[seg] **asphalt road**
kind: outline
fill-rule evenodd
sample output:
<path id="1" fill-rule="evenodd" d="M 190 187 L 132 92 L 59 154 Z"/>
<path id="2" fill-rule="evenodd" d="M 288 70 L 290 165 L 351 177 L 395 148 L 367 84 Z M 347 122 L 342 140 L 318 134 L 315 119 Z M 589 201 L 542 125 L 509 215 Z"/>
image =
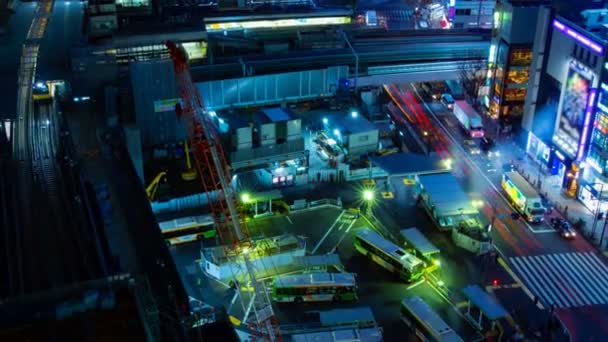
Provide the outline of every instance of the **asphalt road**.
<path id="1" fill-rule="evenodd" d="M 487 161 L 483 156 L 471 156 L 462 149 L 463 137 L 454 117 L 446 113 L 442 106 L 435 104 L 424 104 L 425 111 L 431 114 L 434 124 L 441 128 L 445 139 L 450 145 L 450 151 L 456 161 L 454 171 L 461 179 L 467 191 L 484 197 L 486 204 L 482 209 L 488 221 L 496 213 L 497 220 L 492 231 L 493 241 L 517 276 L 523 280 L 531 295 L 539 297 L 541 303 L 548 307 L 552 304 L 556 309 L 557 316 L 567 325 L 574 341 L 600 340 L 606 333 L 599 327 L 608 325 L 607 288 L 604 275 L 608 269 L 602 256 L 585 240 L 579 236 L 573 241 L 564 240 L 547 225 L 531 226 L 522 220 L 511 220 L 510 213 L 514 211 L 507 202 L 500 189 L 500 172 L 488 172 Z M 512 146 L 503 146 L 502 153 L 504 160 L 514 160 L 522 156 L 512 151 L 520 151 Z M 524 301 L 520 305 L 528 305 Z"/>

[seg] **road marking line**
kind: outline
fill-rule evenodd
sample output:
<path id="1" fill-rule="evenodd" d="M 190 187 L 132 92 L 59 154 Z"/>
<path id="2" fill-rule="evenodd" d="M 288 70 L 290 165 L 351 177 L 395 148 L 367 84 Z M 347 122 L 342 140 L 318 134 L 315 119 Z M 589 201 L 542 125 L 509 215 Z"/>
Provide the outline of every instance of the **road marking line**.
<path id="1" fill-rule="evenodd" d="M 332 225 L 314 248 L 311 253 L 311 254 L 315 254 L 318 249 L 337 224 L 339 223 L 343 215 L 345 214 L 346 210 L 343 210 L 340 214 L 336 219 Z"/>
<path id="2" fill-rule="evenodd" d="M 521 285 L 521 288 L 524 292 L 527 295 L 534 301 L 535 296 L 532 293 L 528 288 L 521 280 L 506 263 L 504 260 L 504 256 L 498 260 L 499 263 L 515 281 Z M 544 309 L 544 306 L 539 302 L 536 304 L 539 309 Z M 502 254 L 498 248 L 497 249 L 501 255 Z"/>
<path id="3" fill-rule="evenodd" d="M 553 233 L 557 232 L 556 230 L 552 229 L 541 229 L 537 230 L 531 229 L 532 233 L 537 234 Z"/>
<path id="4" fill-rule="evenodd" d="M 289 223 L 293 225 L 293 223 L 289 216 L 284 216 L 288 221 Z"/>

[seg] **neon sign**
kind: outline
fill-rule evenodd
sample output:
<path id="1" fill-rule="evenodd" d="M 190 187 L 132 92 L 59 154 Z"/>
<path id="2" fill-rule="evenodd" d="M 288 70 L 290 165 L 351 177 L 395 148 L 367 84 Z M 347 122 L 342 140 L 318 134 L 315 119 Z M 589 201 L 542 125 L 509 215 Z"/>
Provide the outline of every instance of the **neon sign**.
<path id="1" fill-rule="evenodd" d="M 569 27 L 562 23 L 555 18 L 553 21 L 553 26 L 562 32 L 576 40 L 578 42 L 582 44 L 600 54 L 603 54 L 604 50 L 603 46 L 600 45 Z"/>
<path id="2" fill-rule="evenodd" d="M 577 160 L 582 160 L 585 145 L 590 123 L 593 110 L 593 105 L 597 91 L 597 89 L 589 89 L 589 96 L 585 114 L 583 129 L 581 137 L 579 144 L 577 156 Z"/>

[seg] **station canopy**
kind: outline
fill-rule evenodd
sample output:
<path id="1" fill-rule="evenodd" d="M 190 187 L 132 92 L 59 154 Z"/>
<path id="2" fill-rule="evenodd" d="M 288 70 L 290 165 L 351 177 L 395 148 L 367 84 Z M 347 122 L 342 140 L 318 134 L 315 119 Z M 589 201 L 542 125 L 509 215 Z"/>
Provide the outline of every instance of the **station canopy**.
<path id="1" fill-rule="evenodd" d="M 370 159 L 373 165 L 379 167 L 391 176 L 401 176 L 440 172 L 444 172 L 445 168 L 444 164 L 439 156 L 435 154 L 428 155 L 430 156 L 411 153 L 396 153 L 387 155 L 371 157 Z"/>
<path id="2" fill-rule="evenodd" d="M 494 321 L 502 318 L 507 316 L 508 314 L 504 307 L 500 304 L 491 296 L 480 287 L 477 285 L 469 285 L 462 289 L 463 294 L 465 295 L 468 300 L 484 314 L 489 320 Z"/>

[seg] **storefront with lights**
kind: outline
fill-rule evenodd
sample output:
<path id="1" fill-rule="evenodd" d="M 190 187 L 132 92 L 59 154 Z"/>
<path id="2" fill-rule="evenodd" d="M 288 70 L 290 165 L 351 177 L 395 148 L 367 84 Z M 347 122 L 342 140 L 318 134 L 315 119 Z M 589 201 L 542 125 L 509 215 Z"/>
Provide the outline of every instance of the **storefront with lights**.
<path id="1" fill-rule="evenodd" d="M 601 207 L 599 210 L 604 213 L 608 211 L 608 107 L 608 84 L 601 82 L 598 92 L 598 97 L 591 135 L 588 145 L 588 150 L 585 161 L 585 167 L 580 178 L 580 187 L 577 197 L 586 207 L 595 212 L 598 210 L 598 204 L 601 202 Z"/>

